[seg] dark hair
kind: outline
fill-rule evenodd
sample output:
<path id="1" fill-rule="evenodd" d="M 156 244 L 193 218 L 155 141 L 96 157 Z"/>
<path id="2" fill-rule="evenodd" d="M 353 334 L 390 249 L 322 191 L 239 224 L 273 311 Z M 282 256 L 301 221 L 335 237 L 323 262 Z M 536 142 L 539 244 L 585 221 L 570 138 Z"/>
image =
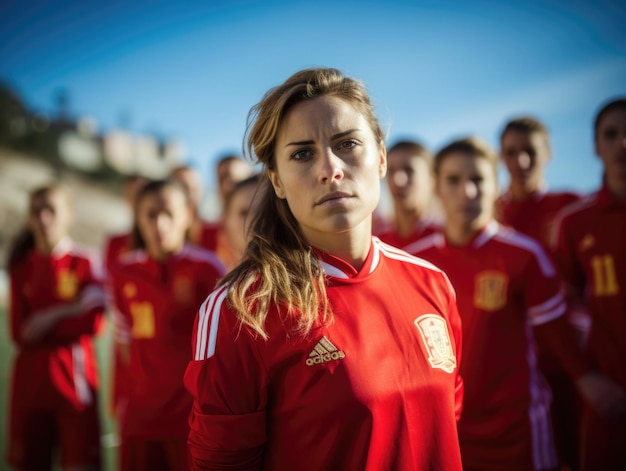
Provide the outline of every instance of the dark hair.
<path id="1" fill-rule="evenodd" d="M 428 149 L 423 145 L 417 141 L 409 140 L 401 140 L 394 143 L 394 144 L 387 148 L 387 155 L 394 151 L 405 151 L 410 152 L 415 155 L 422 157 L 429 161 L 432 159 L 432 155 Z"/>
<path id="2" fill-rule="evenodd" d="M 166 188 L 171 188 L 175 189 L 183 194 L 188 205 L 190 204 L 190 197 L 186 187 L 179 181 L 172 178 L 157 180 L 151 180 L 144 184 L 138 192 L 135 200 L 134 217 L 134 223 L 131 231 L 130 244 L 132 249 L 146 249 L 146 244 L 139 228 L 138 219 L 138 209 L 141 202 L 145 197 L 159 192 Z"/>
<path id="3" fill-rule="evenodd" d="M 438 175 L 442 161 L 449 155 L 455 153 L 461 153 L 473 156 L 484 158 L 491 164 L 494 170 L 494 173 L 497 173 L 498 162 L 498 158 L 495 152 L 485 141 L 478 137 L 474 136 L 471 136 L 456 140 L 448 144 L 438 151 L 434 158 L 434 171 L 435 175 Z"/>
<path id="4" fill-rule="evenodd" d="M 618 97 L 620 98 L 613 99 L 603 104 L 600 108 L 596 114 L 594 121 L 594 141 L 597 141 L 599 128 L 601 122 L 604 117 L 609 113 L 616 110 L 621 110 L 626 109 L 626 97 Z"/>

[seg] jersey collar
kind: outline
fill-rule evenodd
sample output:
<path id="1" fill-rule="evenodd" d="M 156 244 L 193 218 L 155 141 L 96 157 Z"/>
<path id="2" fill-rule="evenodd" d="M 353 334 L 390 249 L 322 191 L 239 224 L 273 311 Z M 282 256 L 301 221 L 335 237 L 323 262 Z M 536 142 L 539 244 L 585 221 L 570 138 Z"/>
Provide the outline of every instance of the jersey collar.
<path id="1" fill-rule="evenodd" d="M 371 242 L 368 254 L 362 268 L 359 272 L 349 263 L 341 258 L 337 257 L 313 247 L 313 251 L 320 260 L 321 265 L 324 272 L 328 277 L 342 279 L 351 279 L 360 278 L 368 275 L 373 272 L 378 265 L 380 258 L 379 247 L 375 244 Z"/>

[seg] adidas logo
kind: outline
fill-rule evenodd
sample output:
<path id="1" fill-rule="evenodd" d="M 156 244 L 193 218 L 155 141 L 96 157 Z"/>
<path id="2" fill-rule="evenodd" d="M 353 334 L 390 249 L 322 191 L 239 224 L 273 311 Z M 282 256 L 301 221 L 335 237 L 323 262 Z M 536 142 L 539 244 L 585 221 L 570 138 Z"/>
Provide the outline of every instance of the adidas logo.
<path id="1" fill-rule="evenodd" d="M 337 349 L 327 337 L 323 336 L 318 342 L 313 349 L 306 360 L 306 366 L 312 366 L 331 361 L 345 358 L 345 355 L 343 351 Z"/>

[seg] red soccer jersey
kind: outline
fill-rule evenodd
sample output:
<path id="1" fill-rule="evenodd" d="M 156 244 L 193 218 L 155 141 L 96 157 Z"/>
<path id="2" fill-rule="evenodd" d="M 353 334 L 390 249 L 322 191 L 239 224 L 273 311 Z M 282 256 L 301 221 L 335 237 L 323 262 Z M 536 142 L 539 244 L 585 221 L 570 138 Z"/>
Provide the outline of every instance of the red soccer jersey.
<path id="1" fill-rule="evenodd" d="M 81 410 L 93 404 L 97 382 L 97 367 L 91 337 L 99 330 L 104 310 L 104 294 L 101 282 L 94 269 L 95 263 L 92 255 L 78 247 L 68 239 L 63 239 L 48 256 L 33 250 L 10 271 L 11 300 L 10 305 L 11 335 L 18 348 L 18 352 L 14 367 L 13 386 L 13 400 L 17 402 L 12 407 L 21 409 Z M 76 301 L 80 295 L 86 308 L 83 314 L 63 319 L 37 344 L 25 344 L 21 338 L 21 330 L 26 320 L 43 310 Z"/>
<path id="2" fill-rule="evenodd" d="M 106 241 L 104 251 L 104 257 L 105 267 L 108 273 L 115 264 L 116 264 L 120 257 L 131 250 L 131 233 L 123 233 L 111 236 Z"/>
<path id="3" fill-rule="evenodd" d="M 436 232 L 441 230 L 441 224 L 430 219 L 420 221 L 414 228 L 414 230 L 406 237 L 401 237 L 397 232 L 396 228 L 392 227 L 385 231 L 376 235 L 384 242 L 410 252 L 408 247 L 413 243 Z"/>
<path id="4" fill-rule="evenodd" d="M 219 223 L 205 221 L 201 221 L 200 229 L 197 240 L 191 241 L 201 247 L 214 252 L 217 250 L 218 244 L 218 236 L 220 229 Z"/>
<path id="5" fill-rule="evenodd" d="M 123 436 L 151 439 L 166 439 L 186 436 L 188 432 L 188 418 L 192 402 L 191 396 L 185 391 L 182 379 L 187 364 L 191 357 L 189 343 L 197 310 L 224 271 L 222 264 L 213 253 L 193 246 L 186 246 L 181 252 L 161 262 L 154 261 L 142 250 L 133 251 L 124 256 L 113 269 L 111 276 L 111 293 L 117 313 L 115 317 L 120 325 L 117 329 L 118 341 L 130 344 L 130 361 L 127 366 L 126 383 L 122 393 L 126 395 L 127 405 L 121 412 L 121 430 Z"/>
<path id="6" fill-rule="evenodd" d="M 426 469 L 457 470 L 461 468 L 456 422 L 462 399 L 462 382 L 458 372 L 461 351 L 460 324 L 453 291 L 446 276 L 436 267 L 374 238 L 368 258 L 358 274 L 347 262 L 320 253 L 327 281 L 327 294 L 335 318 L 328 325 L 315 327 L 306 338 L 293 333 L 284 323 L 285 312 L 273 305 L 264 324 L 269 337 L 267 342 L 246 327 L 242 327 L 226 301 L 228 287 L 221 287 L 211 294 L 200 309 L 193 342 L 195 356 L 185 375 L 185 385 L 195 398 L 189 443 L 195 469 L 336 470 L 413 470 Z"/>
<path id="7" fill-rule="evenodd" d="M 558 268 L 563 278 L 581 300 L 585 301 L 591 320 L 591 328 L 588 340 L 588 351 L 592 361 L 597 369 L 626 387 L 626 281 L 626 202 L 614 199 L 605 186 L 598 192 L 564 209 L 556 223 L 555 257 Z"/>
<path id="8" fill-rule="evenodd" d="M 536 191 L 521 201 L 515 201 L 509 192 L 504 193 L 496 200 L 496 218 L 501 223 L 510 227 L 539 241 L 546 250 L 550 250 L 550 241 L 554 219 L 559 211 L 566 206 L 581 199 L 581 195 L 570 192 L 563 192 L 555 193 Z"/>
<path id="9" fill-rule="evenodd" d="M 465 398 L 459 428 L 463 465 L 471 469 L 497 470 L 508 469 L 514 462 L 521 469 L 549 469 L 557 466 L 550 428 L 550 393 L 536 366 L 532 326 L 544 323 L 563 315 L 566 305 L 553 264 L 537 242 L 517 232 L 493 222 L 464 247 L 450 246 L 441 232 L 416 243 L 413 252 L 439 266 L 449 277 L 457 293 L 457 302 L 463 325 L 464 359 L 460 371 L 465 383 Z"/>

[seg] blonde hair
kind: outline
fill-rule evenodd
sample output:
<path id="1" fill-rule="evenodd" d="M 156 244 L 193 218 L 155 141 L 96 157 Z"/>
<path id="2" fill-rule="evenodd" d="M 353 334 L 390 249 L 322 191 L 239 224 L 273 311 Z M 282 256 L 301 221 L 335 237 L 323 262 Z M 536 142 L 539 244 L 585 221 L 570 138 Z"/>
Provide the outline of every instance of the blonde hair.
<path id="1" fill-rule="evenodd" d="M 252 107 L 248 115 L 246 134 L 246 155 L 255 162 L 263 165 L 257 196 L 259 200 L 250 228 L 250 240 L 241 263 L 220 281 L 220 285 L 230 285 L 228 301 L 242 323 L 266 339 L 265 323 L 270 305 L 280 306 L 283 317 L 282 321 L 293 327 L 294 333 L 307 335 L 317 322 L 324 324 L 333 319 L 326 294 L 324 274 L 319 260 L 302 234 L 297 221 L 291 212 L 286 200 L 277 197 L 268 176 L 268 170 L 275 170 L 274 149 L 278 132 L 286 113 L 298 103 L 324 96 L 333 96 L 345 100 L 364 116 L 378 142 L 384 142 L 384 134 L 375 116 L 373 106 L 363 84 L 357 80 L 344 76 L 339 70 L 330 68 L 304 69 L 289 77 L 284 83 L 269 90 L 258 104 Z"/>

